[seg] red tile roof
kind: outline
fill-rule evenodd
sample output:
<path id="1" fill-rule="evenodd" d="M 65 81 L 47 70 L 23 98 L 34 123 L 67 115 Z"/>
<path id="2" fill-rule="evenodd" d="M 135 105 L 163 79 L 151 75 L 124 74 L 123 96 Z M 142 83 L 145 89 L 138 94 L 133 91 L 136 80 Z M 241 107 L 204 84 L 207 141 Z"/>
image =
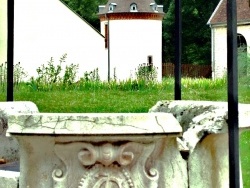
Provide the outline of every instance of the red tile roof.
<path id="1" fill-rule="evenodd" d="M 221 0 L 217 6 L 215 10 L 211 16 L 208 22 L 208 24 L 212 24 L 210 25 L 217 24 L 226 24 L 227 17 L 226 12 L 227 12 L 226 7 L 227 0 Z M 250 0 L 236 0 L 237 6 L 237 22 L 240 23 L 250 23 Z"/>

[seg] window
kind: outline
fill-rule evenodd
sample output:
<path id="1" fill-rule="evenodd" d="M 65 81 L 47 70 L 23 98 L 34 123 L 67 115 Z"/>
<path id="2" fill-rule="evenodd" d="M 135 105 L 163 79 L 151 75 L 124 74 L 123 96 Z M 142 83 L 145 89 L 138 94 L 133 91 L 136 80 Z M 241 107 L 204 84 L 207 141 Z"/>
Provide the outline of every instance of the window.
<path id="1" fill-rule="evenodd" d="M 108 48 L 109 43 L 108 45 L 109 39 L 108 26 L 108 24 L 105 24 L 105 48 Z"/>
<path id="2" fill-rule="evenodd" d="M 148 63 L 149 71 L 152 71 L 153 65 L 153 56 L 148 56 Z"/>
<path id="3" fill-rule="evenodd" d="M 247 43 L 245 37 L 241 34 L 237 34 L 237 45 L 239 49 L 241 47 L 246 48 L 247 47 Z"/>
<path id="4" fill-rule="evenodd" d="M 150 5 L 153 11 L 158 12 L 158 7 L 156 3 L 151 3 Z"/>
<path id="5" fill-rule="evenodd" d="M 136 3 L 132 3 L 130 6 L 130 12 L 137 12 L 137 4 Z"/>
<path id="6" fill-rule="evenodd" d="M 109 12 L 113 12 L 115 7 L 117 4 L 115 3 L 110 3 L 109 6 L 109 10 L 108 8 Z"/>
<path id="7" fill-rule="evenodd" d="M 113 11 L 114 8 L 113 5 L 110 4 L 109 7 L 109 11 Z"/>

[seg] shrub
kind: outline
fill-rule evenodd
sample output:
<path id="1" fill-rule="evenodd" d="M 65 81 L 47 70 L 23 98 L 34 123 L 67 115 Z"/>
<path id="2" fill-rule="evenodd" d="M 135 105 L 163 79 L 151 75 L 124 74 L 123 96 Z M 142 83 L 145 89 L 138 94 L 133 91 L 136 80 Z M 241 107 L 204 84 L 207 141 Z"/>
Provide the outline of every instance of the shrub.
<path id="1" fill-rule="evenodd" d="M 145 64 L 140 64 L 137 70 L 136 71 L 136 76 L 137 80 L 153 81 L 156 81 L 157 75 L 157 68 L 151 64 L 147 64 L 143 63 Z"/>

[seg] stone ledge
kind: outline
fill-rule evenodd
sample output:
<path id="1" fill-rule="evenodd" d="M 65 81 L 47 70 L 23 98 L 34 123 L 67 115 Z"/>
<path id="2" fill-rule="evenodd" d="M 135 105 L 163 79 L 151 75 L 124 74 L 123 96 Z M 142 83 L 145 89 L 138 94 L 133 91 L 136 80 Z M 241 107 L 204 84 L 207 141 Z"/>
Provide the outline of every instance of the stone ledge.
<path id="1" fill-rule="evenodd" d="M 159 112 L 172 113 L 176 118 L 182 127 L 183 129 L 183 141 L 192 152 L 197 143 L 205 136 L 209 134 L 213 134 L 226 133 L 228 132 L 228 127 L 227 123 L 228 117 L 228 102 L 204 101 L 187 101 L 183 100 L 179 101 L 170 101 L 164 100 L 156 103 L 156 105 L 151 108 L 148 112 Z M 239 129 L 242 131 L 250 128 L 250 104 L 239 104 Z"/>
<path id="2" fill-rule="evenodd" d="M 110 113 L 96 113 L 98 114 L 90 113 L 52 113 L 26 114 L 20 113 L 22 114 L 16 114 L 10 115 L 8 119 L 9 125 L 8 133 L 15 134 L 20 134 L 18 133 L 27 134 L 59 134 L 96 135 L 112 135 L 117 134 L 121 135 L 136 134 L 156 134 L 154 133 L 165 134 L 167 133 L 172 134 L 182 134 L 182 129 L 178 122 L 172 114 L 166 113 Z"/>
<path id="3" fill-rule="evenodd" d="M 217 117 L 220 117 L 224 119 L 220 119 L 226 122 L 227 120 L 227 112 L 228 104 L 227 102 L 207 101 L 197 101 L 185 100 L 175 101 L 161 100 L 163 101 L 158 101 L 153 107 L 149 109 L 149 112 L 159 112 L 172 113 L 176 118 L 183 128 L 184 133 L 189 127 L 190 129 L 190 122 L 204 124 L 204 119 Z M 239 127 L 242 128 L 250 128 L 250 104 L 239 104 Z M 218 125 L 216 119 L 212 120 L 217 124 L 214 125 Z"/>

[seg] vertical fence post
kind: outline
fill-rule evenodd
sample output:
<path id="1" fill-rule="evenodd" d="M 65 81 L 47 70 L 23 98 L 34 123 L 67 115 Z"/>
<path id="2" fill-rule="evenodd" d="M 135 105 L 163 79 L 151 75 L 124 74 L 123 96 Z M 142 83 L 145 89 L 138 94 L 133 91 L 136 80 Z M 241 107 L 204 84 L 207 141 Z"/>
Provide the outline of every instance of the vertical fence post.
<path id="1" fill-rule="evenodd" d="M 175 64 L 174 68 L 175 80 L 175 100 L 181 100 L 181 67 L 182 43 L 182 34 L 181 36 L 182 30 L 182 26 L 181 7 L 181 0 L 175 0 Z"/>
<path id="2" fill-rule="evenodd" d="M 228 121 L 229 143 L 229 180 L 230 188 L 240 188 L 239 162 L 239 144 L 238 113 L 238 75 L 237 52 L 237 9 L 236 0 L 227 0 L 227 57 L 228 91 Z"/>
<path id="3" fill-rule="evenodd" d="M 13 64 L 14 46 L 14 0 L 8 0 L 7 5 L 7 14 L 8 24 L 7 29 L 8 27 L 7 42 L 7 101 L 13 101 L 14 96 L 13 85 L 13 69 L 14 62 Z"/>

